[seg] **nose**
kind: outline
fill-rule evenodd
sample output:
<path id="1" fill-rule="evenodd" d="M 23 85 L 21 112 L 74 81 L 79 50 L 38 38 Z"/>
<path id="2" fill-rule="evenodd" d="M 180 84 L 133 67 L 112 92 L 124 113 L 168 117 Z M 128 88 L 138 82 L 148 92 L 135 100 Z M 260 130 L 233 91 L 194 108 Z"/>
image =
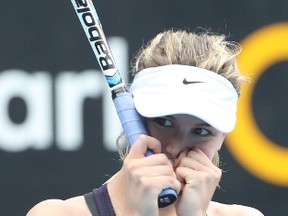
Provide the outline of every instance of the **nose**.
<path id="1" fill-rule="evenodd" d="M 167 144 L 166 142 L 166 147 L 165 152 L 167 153 L 168 157 L 169 158 L 173 159 L 177 159 L 182 152 L 192 148 L 194 147 L 193 144 L 193 142 L 185 136 L 181 138 L 170 139 Z"/>

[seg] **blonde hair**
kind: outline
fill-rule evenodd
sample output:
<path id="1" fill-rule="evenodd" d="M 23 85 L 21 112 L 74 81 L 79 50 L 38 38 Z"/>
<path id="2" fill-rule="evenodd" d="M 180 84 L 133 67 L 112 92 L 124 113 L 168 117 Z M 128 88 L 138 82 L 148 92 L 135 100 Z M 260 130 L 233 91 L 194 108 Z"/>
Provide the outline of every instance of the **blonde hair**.
<path id="1" fill-rule="evenodd" d="M 219 35 L 205 30 L 197 33 L 195 32 L 190 32 L 183 30 L 178 30 L 170 29 L 159 34 L 140 49 L 133 61 L 132 70 L 132 75 L 136 74 L 140 71 L 146 68 L 175 64 L 189 65 L 210 70 L 224 77 L 231 82 L 239 96 L 240 94 L 240 89 L 242 81 L 245 79 L 239 72 L 236 60 L 236 56 L 240 53 L 241 49 L 238 43 L 225 40 L 228 38 L 224 35 Z M 123 134 L 120 136 L 117 142 L 120 149 L 120 154 L 124 157 L 129 150 L 126 143 L 126 145 L 120 144 L 118 141 L 123 140 Z M 214 157 L 213 162 L 215 165 L 219 165 L 219 156 L 218 154 Z"/>
<path id="2" fill-rule="evenodd" d="M 142 47 L 134 60 L 132 74 L 135 74 L 146 68 L 154 67 L 172 64 L 180 64 L 193 66 L 206 69 L 214 72 L 224 77 L 230 81 L 240 96 L 240 87 L 242 82 L 245 78 L 240 74 L 235 57 L 240 53 L 241 49 L 240 45 L 235 42 L 225 40 L 228 38 L 224 35 L 220 35 L 207 31 L 202 31 L 197 33 L 193 32 L 189 32 L 182 30 L 177 30 L 170 29 L 170 30 L 160 33 L 148 43 L 146 47 Z"/>

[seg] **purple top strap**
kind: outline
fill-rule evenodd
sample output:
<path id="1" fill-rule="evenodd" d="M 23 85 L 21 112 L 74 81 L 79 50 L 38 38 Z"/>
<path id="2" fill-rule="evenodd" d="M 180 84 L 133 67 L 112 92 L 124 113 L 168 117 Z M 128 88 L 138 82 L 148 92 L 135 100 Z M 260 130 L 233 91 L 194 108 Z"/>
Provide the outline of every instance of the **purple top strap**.
<path id="1" fill-rule="evenodd" d="M 105 184 L 100 187 L 93 190 L 94 197 L 98 207 L 99 213 L 100 216 L 116 216 L 116 215 L 112 206 L 112 204 L 109 195 L 107 187 L 107 184 Z"/>

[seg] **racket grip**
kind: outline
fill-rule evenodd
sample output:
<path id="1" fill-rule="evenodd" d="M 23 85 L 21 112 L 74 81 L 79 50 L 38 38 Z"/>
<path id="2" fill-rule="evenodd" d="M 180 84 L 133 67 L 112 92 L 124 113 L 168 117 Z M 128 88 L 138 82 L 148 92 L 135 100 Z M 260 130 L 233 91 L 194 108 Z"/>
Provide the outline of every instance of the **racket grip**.
<path id="1" fill-rule="evenodd" d="M 141 117 L 135 108 L 131 94 L 127 92 L 123 92 L 118 94 L 117 95 L 113 100 L 116 110 L 123 128 L 126 135 L 131 146 L 136 141 L 139 135 L 144 134 L 148 134 L 142 119 Z M 162 208 L 167 206 L 173 203 L 177 198 L 177 194 L 175 190 L 171 188 L 167 188 L 162 190 L 158 197 L 158 204 L 159 208 Z M 145 155 L 145 156 L 149 156 L 153 154 L 152 150 L 148 150 Z"/>
<path id="2" fill-rule="evenodd" d="M 131 145 L 135 144 L 134 143 L 141 134 L 147 134 L 147 132 L 142 119 L 141 117 L 135 108 L 131 94 L 127 92 L 123 92 L 118 94 L 117 95 L 113 100 L 116 110 L 122 126 L 130 144 Z"/>

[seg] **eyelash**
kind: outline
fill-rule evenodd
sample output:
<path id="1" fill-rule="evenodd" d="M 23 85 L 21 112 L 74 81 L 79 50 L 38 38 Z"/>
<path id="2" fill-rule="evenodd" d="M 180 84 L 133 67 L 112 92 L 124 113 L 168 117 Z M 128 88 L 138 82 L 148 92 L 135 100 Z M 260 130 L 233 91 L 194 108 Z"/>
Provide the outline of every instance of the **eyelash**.
<path id="1" fill-rule="evenodd" d="M 211 132 L 208 130 L 204 128 L 195 128 L 194 130 L 193 128 L 193 133 L 194 133 L 200 136 L 206 136 L 211 135 Z M 201 133 L 202 132 L 205 131 L 205 134 L 201 134 Z M 202 131 L 200 133 L 199 131 L 200 129 Z"/>
<path id="2" fill-rule="evenodd" d="M 157 125 L 161 127 L 172 128 L 174 125 L 172 120 L 162 117 L 157 117 L 159 118 L 154 118 L 153 120 Z M 211 131 L 205 128 L 198 127 L 200 128 L 195 128 L 192 130 L 192 134 L 193 133 L 199 136 L 208 136 L 212 134 Z M 201 134 L 204 130 L 205 132 L 205 134 Z M 169 125 L 165 125 L 168 123 L 169 123 Z"/>
<path id="3" fill-rule="evenodd" d="M 173 127 L 173 122 L 170 120 L 166 118 L 162 117 L 157 117 L 159 118 L 154 118 L 153 120 L 158 126 L 165 127 Z M 169 125 L 165 125 L 165 123 L 166 123 L 169 122 Z"/>

